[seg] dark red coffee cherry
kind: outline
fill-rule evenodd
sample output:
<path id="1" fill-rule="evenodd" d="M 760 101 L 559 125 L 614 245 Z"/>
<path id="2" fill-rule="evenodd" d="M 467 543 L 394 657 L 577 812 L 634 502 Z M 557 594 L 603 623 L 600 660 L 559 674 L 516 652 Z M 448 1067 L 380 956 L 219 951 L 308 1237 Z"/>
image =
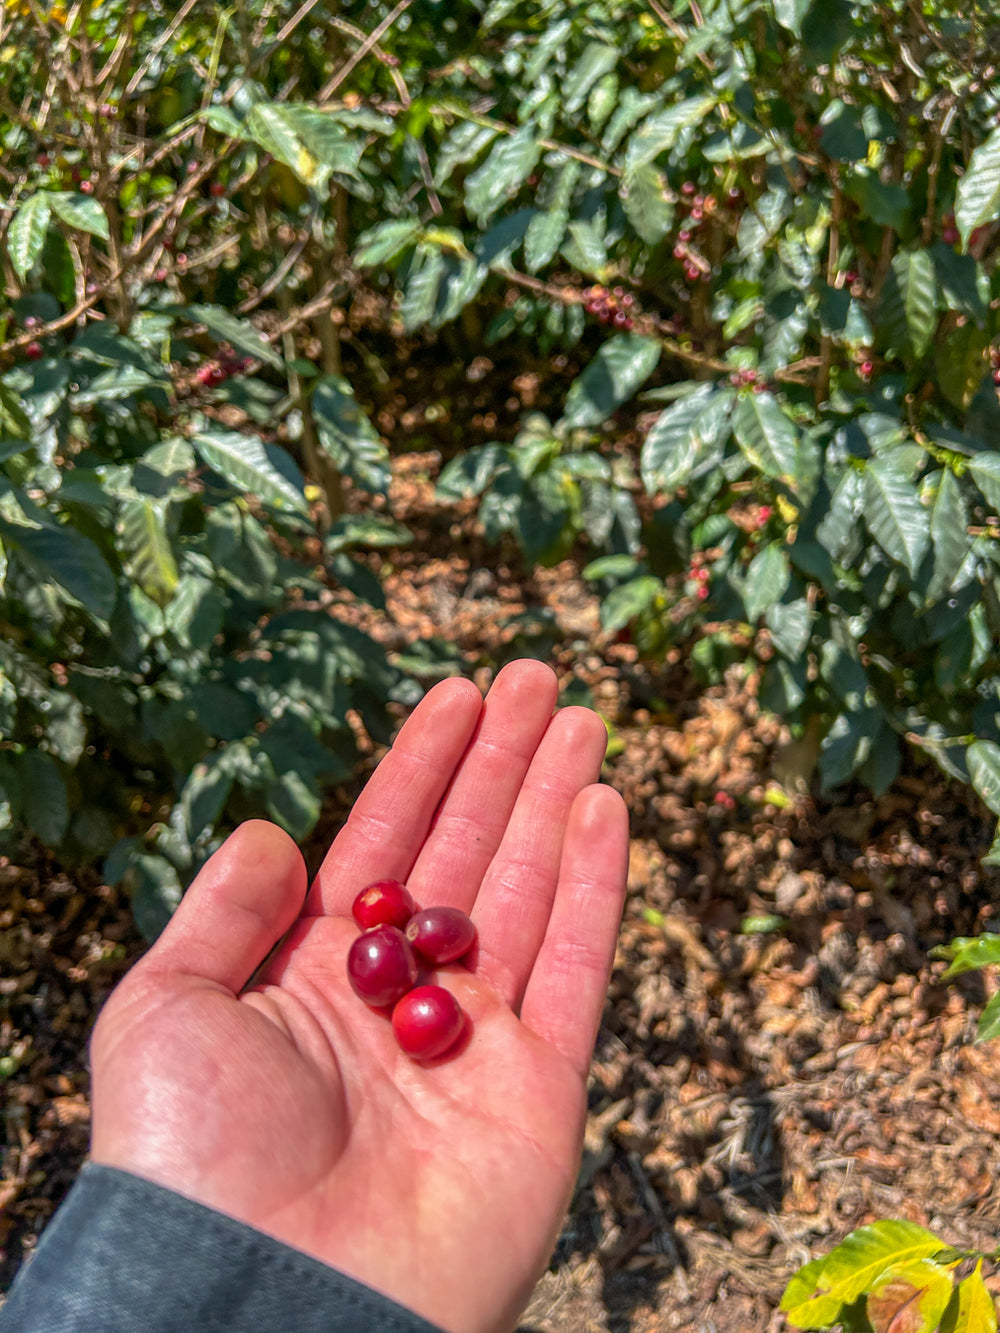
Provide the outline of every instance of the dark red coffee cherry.
<path id="1" fill-rule="evenodd" d="M 402 929 L 418 909 L 410 893 L 400 881 L 393 879 L 385 879 L 372 882 L 359 892 L 354 901 L 352 911 L 355 921 L 363 931 L 385 923 Z"/>
<path id="2" fill-rule="evenodd" d="M 400 1048 L 412 1058 L 420 1060 L 432 1059 L 443 1054 L 452 1047 L 461 1035 L 465 1025 L 465 1016 L 458 1002 L 448 990 L 436 985 L 424 985 L 409 991 L 395 1006 L 392 1016 L 393 1031 Z"/>
<path id="3" fill-rule="evenodd" d="M 389 925 L 381 925 L 363 933 L 353 941 L 347 956 L 347 970 L 350 983 L 356 994 L 369 1005 L 380 1008 L 393 1005 L 413 987 L 417 979 L 418 969 L 412 948 L 403 933 L 396 927 Z"/>
<path id="4" fill-rule="evenodd" d="M 423 958 L 436 966 L 457 960 L 470 950 L 476 939 L 476 929 L 470 918 L 459 909 L 448 907 L 431 907 L 416 913 L 406 925 L 406 937 Z"/>

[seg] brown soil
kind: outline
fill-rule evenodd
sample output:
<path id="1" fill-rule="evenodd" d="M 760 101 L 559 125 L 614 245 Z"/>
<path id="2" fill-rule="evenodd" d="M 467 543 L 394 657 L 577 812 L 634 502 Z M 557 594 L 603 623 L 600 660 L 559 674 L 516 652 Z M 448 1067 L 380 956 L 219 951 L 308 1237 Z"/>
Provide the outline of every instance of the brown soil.
<path id="1" fill-rule="evenodd" d="M 430 493 L 439 453 L 407 454 L 398 464 L 392 510 L 418 537 L 383 569 L 390 612 L 374 629 L 392 651 L 433 635 L 457 644 L 467 672 L 483 687 L 510 656 L 539 655 L 556 666 L 567 701 L 588 694 L 610 724 L 613 745 L 605 776 L 629 802 L 633 821 L 628 903 L 590 1086 L 591 1112 L 578 1191 L 556 1254 L 524 1318 L 521 1333 L 635 1333 L 682 1328 L 704 1333 L 760 1333 L 785 1327 L 776 1307 L 789 1274 L 863 1222 L 894 1215 L 920 1221 L 957 1246 L 995 1247 L 998 1233 L 1000 1078 L 990 1047 L 971 1044 L 990 979 L 978 973 L 944 986 L 931 947 L 992 924 L 1000 877 L 979 868 L 993 825 L 975 799 L 931 769 L 914 768 L 880 801 L 850 790 L 832 801 L 776 787 L 782 731 L 757 709 L 752 678 L 702 691 L 680 659 L 654 672 L 600 634 L 596 603 L 571 562 L 532 576 L 482 545 L 470 513 L 432 507 Z M 87 1036 L 101 1001 L 142 948 L 123 897 L 90 872 L 69 876 L 41 853 L 0 863 L 0 1070 L 5 1096 L 0 1203 L 0 1286 L 6 1287 L 65 1193 L 88 1147 Z M 349 806 L 354 790 L 332 795 L 309 851 L 314 860 Z M 748 923 L 768 916 L 772 930 L 748 932 Z"/>

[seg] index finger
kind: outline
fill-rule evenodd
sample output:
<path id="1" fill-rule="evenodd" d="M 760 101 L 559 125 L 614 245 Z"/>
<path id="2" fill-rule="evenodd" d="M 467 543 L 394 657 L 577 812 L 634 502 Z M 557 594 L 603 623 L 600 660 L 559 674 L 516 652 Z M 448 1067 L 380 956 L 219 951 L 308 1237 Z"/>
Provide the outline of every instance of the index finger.
<path id="1" fill-rule="evenodd" d="M 391 748 L 359 796 L 345 824 L 329 848 L 308 895 L 303 915 L 349 915 L 355 894 L 375 878 L 407 878 L 454 773 L 473 736 L 482 711 L 483 699 L 472 681 L 450 677 L 432 688 L 405 722 Z"/>

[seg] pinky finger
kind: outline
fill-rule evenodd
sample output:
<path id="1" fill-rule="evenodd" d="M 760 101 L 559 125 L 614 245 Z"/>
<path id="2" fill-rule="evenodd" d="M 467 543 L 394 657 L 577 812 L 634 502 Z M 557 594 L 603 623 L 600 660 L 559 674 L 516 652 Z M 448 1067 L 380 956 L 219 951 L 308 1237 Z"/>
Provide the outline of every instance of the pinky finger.
<path id="1" fill-rule="evenodd" d="M 575 799 L 567 824 L 555 900 L 524 996 L 520 1017 L 525 1025 L 561 1052 L 582 1078 L 587 1074 L 607 989 L 624 900 L 628 860 L 628 814 L 620 795 L 608 786 L 596 785 L 584 789 Z"/>

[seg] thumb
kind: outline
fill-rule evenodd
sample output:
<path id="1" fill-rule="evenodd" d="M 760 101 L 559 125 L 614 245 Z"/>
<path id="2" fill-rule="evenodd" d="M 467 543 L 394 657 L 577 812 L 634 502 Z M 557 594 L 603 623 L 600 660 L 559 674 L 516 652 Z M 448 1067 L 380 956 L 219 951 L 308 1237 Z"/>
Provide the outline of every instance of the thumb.
<path id="1" fill-rule="evenodd" d="M 139 966 L 161 974 L 195 977 L 214 982 L 236 993 L 241 990 L 278 940 L 286 933 L 301 911 L 307 888 L 306 866 L 297 845 L 280 827 L 260 819 L 241 824 L 198 873 L 168 924 Z"/>

